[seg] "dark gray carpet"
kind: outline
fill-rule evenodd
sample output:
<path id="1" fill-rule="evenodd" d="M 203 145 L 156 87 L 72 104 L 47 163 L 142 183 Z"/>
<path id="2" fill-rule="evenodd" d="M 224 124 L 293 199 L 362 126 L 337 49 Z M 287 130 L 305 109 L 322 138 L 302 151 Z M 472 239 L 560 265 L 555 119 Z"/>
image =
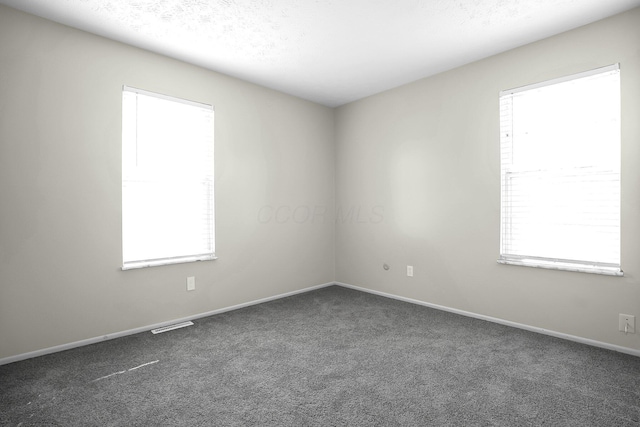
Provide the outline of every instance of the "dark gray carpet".
<path id="1" fill-rule="evenodd" d="M 208 425 L 225 426 L 426 426 L 468 425 L 493 426 L 547 425 L 558 426 L 640 426 L 640 358 L 592 347 L 338 287 L 328 288 L 195 321 L 195 326 L 156 335 L 144 333 L 16 363 L 0 367 L 0 424 L 4 426 L 54 425 L 65 426 Z"/>

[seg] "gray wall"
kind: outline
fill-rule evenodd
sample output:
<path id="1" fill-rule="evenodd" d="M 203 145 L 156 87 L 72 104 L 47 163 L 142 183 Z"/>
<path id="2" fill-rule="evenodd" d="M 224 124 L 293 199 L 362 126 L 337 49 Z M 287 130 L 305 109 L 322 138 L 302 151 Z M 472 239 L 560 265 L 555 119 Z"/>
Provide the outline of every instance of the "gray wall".
<path id="1" fill-rule="evenodd" d="M 306 221 L 305 206 L 321 206 L 333 211 L 334 185 L 334 155 L 333 113 L 331 109 L 60 25 L 0 5 L 0 359 L 32 351 L 184 317 L 329 282 L 334 278 L 334 228 L 331 218 L 321 215 Z M 212 104 L 215 108 L 217 254 L 219 260 L 121 272 L 121 89 L 123 84 Z M 289 219 L 283 208 L 277 222 L 270 220 L 266 206 L 299 208 L 295 218 Z M 196 276 L 197 290 L 186 293 L 186 276 Z"/>
<path id="2" fill-rule="evenodd" d="M 617 331 L 617 313 L 640 315 L 640 120 L 640 9 L 332 110 L 225 76 L 69 28 L 0 6 L 0 359 L 42 349 L 202 313 L 337 280 L 362 287 L 640 350 L 640 334 L 626 336 Z M 499 219 L 499 180 L 498 91 L 613 63 L 621 62 L 623 98 L 623 157 L 622 254 L 623 278 L 498 265 Z M 121 88 L 123 84 L 213 104 L 216 111 L 216 211 L 218 260 L 121 272 Z M 186 292 L 185 277 L 197 276 L 197 291 Z M 405 277 L 405 265 L 415 266 L 415 278 Z"/>
<path id="3" fill-rule="evenodd" d="M 365 213 L 376 209 L 384 211 L 382 222 L 378 215 L 363 215 L 360 219 L 338 218 L 336 236 L 336 280 L 382 292 L 639 350 L 640 334 L 628 335 L 618 332 L 618 313 L 640 315 L 640 70 L 640 8 L 623 14 L 341 107 L 336 111 L 337 165 L 337 206 L 351 206 Z M 622 86 L 622 253 L 623 278 L 500 265 L 496 263 L 499 254 L 500 190 L 498 92 L 503 90 L 615 63 L 620 62 Z M 414 265 L 414 278 L 406 277 L 406 265 Z M 392 266 L 388 272 L 382 269 L 385 262 Z"/>

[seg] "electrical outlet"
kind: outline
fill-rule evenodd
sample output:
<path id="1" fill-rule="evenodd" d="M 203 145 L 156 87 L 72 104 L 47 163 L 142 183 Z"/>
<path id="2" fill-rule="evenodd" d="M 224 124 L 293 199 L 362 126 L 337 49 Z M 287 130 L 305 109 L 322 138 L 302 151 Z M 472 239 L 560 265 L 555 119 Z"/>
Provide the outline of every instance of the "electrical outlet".
<path id="1" fill-rule="evenodd" d="M 627 333 L 635 333 L 635 316 L 631 315 L 623 314 L 619 314 L 619 331 L 621 331 Z"/>
<path id="2" fill-rule="evenodd" d="M 407 276 L 412 277 L 413 277 L 413 266 L 407 266 Z"/>
<path id="3" fill-rule="evenodd" d="M 187 291 L 191 291 L 195 290 L 196 287 L 195 278 L 194 276 L 189 276 L 191 277 L 187 277 Z"/>

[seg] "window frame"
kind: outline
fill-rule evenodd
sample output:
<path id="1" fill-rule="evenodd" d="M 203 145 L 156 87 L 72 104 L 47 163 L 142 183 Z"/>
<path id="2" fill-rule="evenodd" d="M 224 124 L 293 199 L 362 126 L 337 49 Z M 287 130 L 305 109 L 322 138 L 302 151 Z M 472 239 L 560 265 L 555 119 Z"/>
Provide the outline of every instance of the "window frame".
<path id="1" fill-rule="evenodd" d="M 122 158 L 122 169 L 121 173 L 122 187 L 121 201 L 122 205 L 121 219 L 122 223 L 122 270 L 137 269 L 141 268 L 217 259 L 215 248 L 215 197 L 214 174 L 214 109 L 212 105 L 166 95 L 129 86 L 122 85 Z M 210 111 L 211 130 L 206 139 L 207 153 L 202 153 L 210 162 L 210 170 L 199 179 L 173 181 L 161 179 L 149 179 L 149 183 L 186 182 L 204 184 L 210 196 L 202 197 L 201 202 L 206 205 L 208 229 L 200 231 L 210 235 L 205 238 L 207 249 L 204 253 L 194 253 L 196 252 L 145 259 L 140 259 L 136 257 L 125 258 L 125 246 L 127 239 L 125 235 L 125 186 L 139 179 L 137 171 L 133 180 L 133 175 L 128 175 L 128 170 L 125 164 L 128 159 L 125 152 L 125 134 L 126 130 L 124 124 L 126 120 L 135 120 L 136 130 L 139 123 L 137 111 L 134 117 L 125 118 L 125 93 L 133 93 L 137 96 L 141 95 L 157 99 L 186 105 Z"/>
<path id="2" fill-rule="evenodd" d="M 512 206 L 509 198 L 509 204 L 505 200 L 512 190 L 511 181 L 513 172 L 505 163 L 505 145 L 509 144 L 510 154 L 514 151 L 513 112 L 511 105 L 507 105 L 510 114 L 508 123 L 504 123 L 504 115 L 505 103 L 511 102 L 513 95 L 524 92 L 601 74 L 614 72 L 618 74 L 618 97 L 621 97 L 620 78 L 620 67 L 619 63 L 591 70 L 502 91 L 499 92 L 500 108 L 500 176 L 501 188 L 500 255 L 497 263 L 569 271 L 591 273 L 616 276 L 622 276 L 620 247 L 617 253 L 618 263 L 586 261 L 578 259 L 566 259 L 510 253 L 506 250 L 505 240 L 510 231 L 513 215 L 509 213 Z M 617 183 L 619 194 L 621 193 L 621 146 L 622 138 L 620 124 L 622 119 L 621 106 L 618 106 L 617 124 L 619 129 L 616 143 L 619 144 L 617 163 Z M 617 222 L 618 244 L 621 244 L 622 237 L 621 226 L 621 196 L 618 196 L 617 203 L 618 215 Z M 548 173 L 539 168 L 538 175 Z M 552 169 L 556 173 L 561 169 Z"/>

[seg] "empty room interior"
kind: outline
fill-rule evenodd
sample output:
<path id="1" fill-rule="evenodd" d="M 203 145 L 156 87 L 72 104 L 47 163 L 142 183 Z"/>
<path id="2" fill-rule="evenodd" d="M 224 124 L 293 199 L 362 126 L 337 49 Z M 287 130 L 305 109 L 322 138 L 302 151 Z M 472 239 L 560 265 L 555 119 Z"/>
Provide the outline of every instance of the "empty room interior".
<path id="1" fill-rule="evenodd" d="M 640 1 L 478 2 L 326 2 L 264 1 L 61 2 L 0 0 L 0 425 L 638 425 L 640 421 L 640 19 Z M 211 118 L 213 153 L 209 181 L 206 249 L 153 257 L 126 247 L 138 227 L 152 230 L 145 239 L 149 253 L 187 231 L 159 220 L 163 207 L 128 216 L 141 199 L 126 179 L 127 99 L 133 99 L 137 115 L 144 97 L 191 106 Z M 564 117 L 588 102 L 553 101 L 528 119 L 526 102 L 547 89 L 605 81 L 598 89 L 614 93 L 597 104 L 602 111 L 575 121 L 577 128 L 549 131 L 537 116 Z M 180 190 L 172 190 L 172 217 L 192 208 Z M 574 207 L 598 191 L 586 204 L 586 214 Z"/>

